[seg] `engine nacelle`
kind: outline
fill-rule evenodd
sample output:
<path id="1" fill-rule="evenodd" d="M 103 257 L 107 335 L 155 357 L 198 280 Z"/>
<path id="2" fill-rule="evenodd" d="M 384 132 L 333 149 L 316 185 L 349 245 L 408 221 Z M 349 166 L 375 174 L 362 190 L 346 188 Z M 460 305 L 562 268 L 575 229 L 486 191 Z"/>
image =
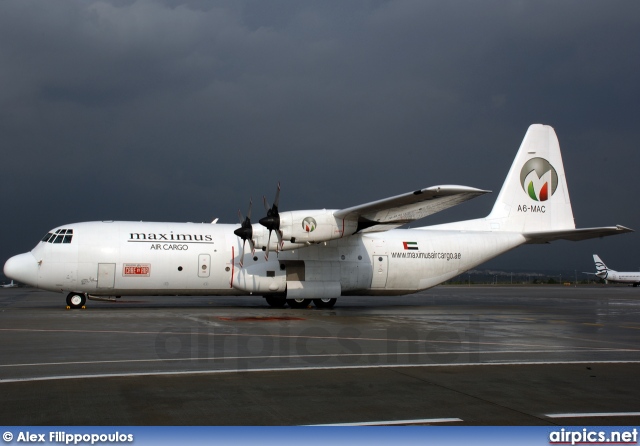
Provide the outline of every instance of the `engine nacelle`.
<path id="1" fill-rule="evenodd" d="M 236 269 L 232 284 L 234 288 L 251 293 L 284 293 L 286 286 L 286 272 L 280 268 L 280 263 L 276 261 L 262 262 L 247 266 L 241 269 Z"/>
<path id="2" fill-rule="evenodd" d="M 313 210 L 282 212 L 280 214 L 280 230 L 282 233 L 283 239 L 295 244 L 302 243 L 318 243 L 340 238 L 344 236 L 353 234 L 357 229 L 357 221 L 337 219 L 333 215 L 336 210 L 324 210 Z"/>
<path id="3" fill-rule="evenodd" d="M 266 247 L 267 243 L 269 243 L 269 248 L 270 252 L 292 250 L 307 246 L 306 243 L 293 243 L 287 240 L 284 240 L 283 246 L 278 246 L 278 238 L 274 231 L 269 242 L 269 237 L 268 230 L 259 224 L 252 224 L 253 232 L 253 240 L 257 250 L 261 250 Z"/>

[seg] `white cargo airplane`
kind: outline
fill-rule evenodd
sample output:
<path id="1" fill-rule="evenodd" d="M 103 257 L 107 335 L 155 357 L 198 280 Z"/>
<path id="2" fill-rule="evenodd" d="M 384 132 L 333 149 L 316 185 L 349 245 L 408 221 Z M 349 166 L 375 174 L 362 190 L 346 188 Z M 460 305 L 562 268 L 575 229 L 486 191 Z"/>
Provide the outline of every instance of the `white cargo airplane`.
<path id="1" fill-rule="evenodd" d="M 636 288 L 640 283 L 640 272 L 618 272 L 607 267 L 598 255 L 594 254 L 593 257 L 596 269 L 595 275 L 606 282 L 619 283 L 631 283 Z"/>
<path id="2" fill-rule="evenodd" d="M 4 284 L 0 285 L 3 288 L 11 288 L 19 286 L 13 282 L 15 281 L 11 280 L 12 281 L 8 284 Z"/>
<path id="3" fill-rule="evenodd" d="M 219 224 L 120 222 L 107 221 L 67 224 L 51 230 L 32 251 L 9 258 L 4 267 L 5 275 L 38 288 L 67 293 L 67 305 L 72 308 L 84 307 L 87 298 L 130 295 L 260 295 L 272 306 L 306 307 L 313 301 L 317 307 L 331 307 L 341 295 L 404 295 L 433 287 L 507 251 L 526 243 L 545 243 L 560 239 L 575 241 L 629 232 L 624 226 L 576 229 L 557 137 L 552 127 L 535 124 L 528 130 L 491 213 L 485 218 L 411 229 L 394 229 L 488 192 L 470 187 L 449 185 L 435 186 L 340 210 L 311 210 L 280 212 L 278 208 L 279 187 L 273 207 L 265 203 L 268 215 L 255 224 L 251 224 L 250 213 L 244 220 L 240 214 L 241 225 Z M 255 256 L 256 246 L 266 252 L 264 256 Z M 247 241 L 251 252 L 244 250 Z M 269 256 L 274 249 L 279 254 Z"/>

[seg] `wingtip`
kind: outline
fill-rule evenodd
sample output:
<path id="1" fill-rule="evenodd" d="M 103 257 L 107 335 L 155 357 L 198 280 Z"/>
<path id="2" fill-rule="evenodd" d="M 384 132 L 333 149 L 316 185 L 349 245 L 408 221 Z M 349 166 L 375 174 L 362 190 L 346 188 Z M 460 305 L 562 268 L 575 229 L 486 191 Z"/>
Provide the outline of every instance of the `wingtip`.
<path id="1" fill-rule="evenodd" d="M 492 193 L 492 190 L 486 190 L 468 186 L 448 184 L 440 185 L 428 187 L 414 192 L 415 196 L 420 193 L 431 192 L 444 192 L 467 193 L 472 193 L 481 194 Z"/>

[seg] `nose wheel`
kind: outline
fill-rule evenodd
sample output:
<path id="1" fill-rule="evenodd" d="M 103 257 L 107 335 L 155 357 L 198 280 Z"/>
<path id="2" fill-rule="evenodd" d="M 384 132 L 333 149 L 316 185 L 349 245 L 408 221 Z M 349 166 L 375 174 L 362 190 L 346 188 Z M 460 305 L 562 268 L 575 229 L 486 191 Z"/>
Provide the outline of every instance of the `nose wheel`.
<path id="1" fill-rule="evenodd" d="M 68 294 L 66 300 L 68 308 L 73 309 L 77 309 L 84 308 L 86 303 L 87 298 L 85 294 L 73 292 Z"/>

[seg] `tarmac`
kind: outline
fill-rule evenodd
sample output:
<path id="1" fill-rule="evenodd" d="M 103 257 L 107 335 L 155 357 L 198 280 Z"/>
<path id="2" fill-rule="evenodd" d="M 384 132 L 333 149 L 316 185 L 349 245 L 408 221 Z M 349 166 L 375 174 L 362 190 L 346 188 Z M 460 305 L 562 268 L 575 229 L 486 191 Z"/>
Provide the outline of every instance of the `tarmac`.
<path id="1" fill-rule="evenodd" d="M 65 310 L 65 295 L 26 288 L 0 289 L 0 424 L 9 425 L 312 425 L 324 424 L 389 425 L 640 425 L 640 288 L 617 286 L 537 286 L 442 286 L 410 296 L 340 298 L 334 309 L 272 309 L 259 297 L 124 297 L 114 302 L 89 301 L 85 310 Z"/>

